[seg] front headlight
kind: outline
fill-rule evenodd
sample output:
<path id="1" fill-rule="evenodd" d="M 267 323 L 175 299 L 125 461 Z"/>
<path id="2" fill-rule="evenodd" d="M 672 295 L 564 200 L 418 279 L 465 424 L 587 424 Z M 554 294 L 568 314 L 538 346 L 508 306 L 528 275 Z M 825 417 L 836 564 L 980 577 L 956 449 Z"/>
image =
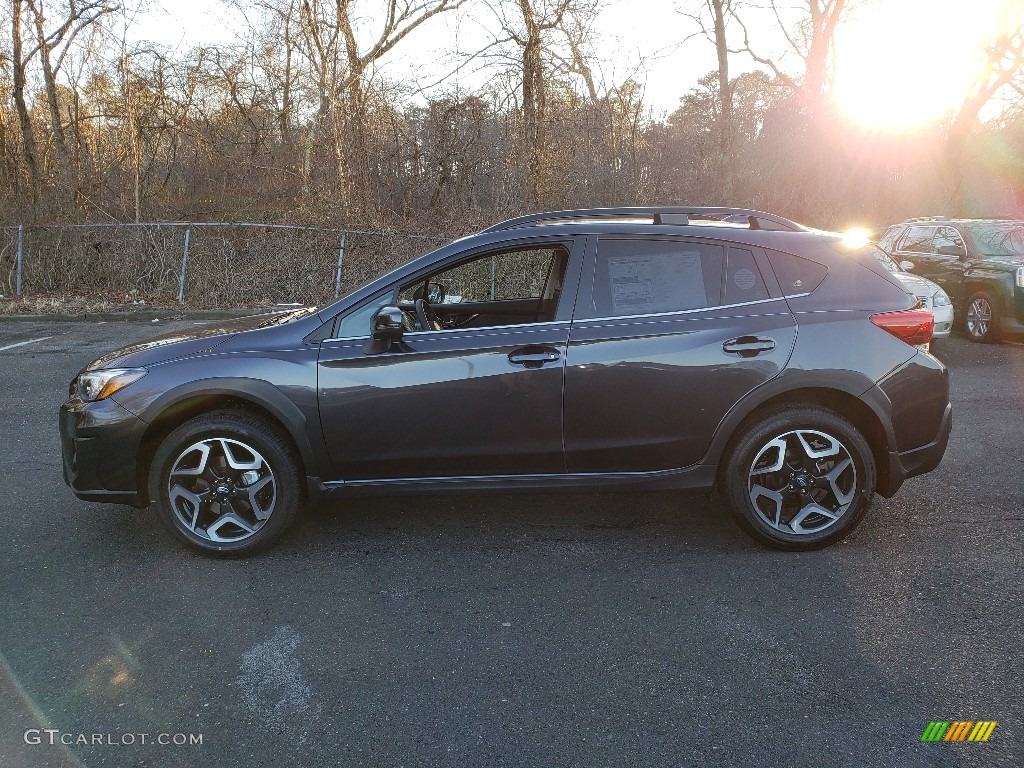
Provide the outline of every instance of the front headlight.
<path id="1" fill-rule="evenodd" d="M 948 306 L 952 303 L 949 297 L 945 292 L 945 291 L 941 289 L 935 293 L 933 297 L 933 306 Z"/>
<path id="2" fill-rule="evenodd" d="M 86 403 L 104 399 L 141 378 L 147 373 L 146 369 L 138 369 L 106 369 L 82 373 L 72 382 L 70 393 L 72 397 L 77 396 Z"/>

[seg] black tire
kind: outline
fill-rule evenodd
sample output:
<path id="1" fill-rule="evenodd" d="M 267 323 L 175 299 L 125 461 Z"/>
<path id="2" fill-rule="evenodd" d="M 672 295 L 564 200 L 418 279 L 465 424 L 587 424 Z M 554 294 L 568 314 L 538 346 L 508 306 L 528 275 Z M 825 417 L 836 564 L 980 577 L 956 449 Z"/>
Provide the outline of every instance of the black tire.
<path id="1" fill-rule="evenodd" d="M 771 547 L 786 550 L 810 550 L 824 547 L 847 536 L 863 518 L 873 497 L 877 476 L 873 454 L 864 436 L 846 419 L 832 411 L 817 406 L 787 406 L 767 412 L 744 428 L 735 439 L 725 458 L 719 480 L 719 490 L 742 529 L 755 539 Z M 815 509 L 827 511 L 831 517 Z"/>
<path id="2" fill-rule="evenodd" d="M 172 431 L 158 447 L 150 468 L 149 493 L 162 521 L 176 537 L 191 547 L 209 555 L 227 557 L 248 555 L 274 543 L 295 522 L 302 501 L 300 472 L 290 444 L 273 426 L 257 416 L 240 411 L 218 411 L 193 418 Z"/>
<path id="3" fill-rule="evenodd" d="M 999 317 L 996 303 L 991 295 L 984 291 L 978 291 L 971 295 L 964 307 L 964 329 L 969 339 L 981 343 L 994 343 L 999 341 Z"/>

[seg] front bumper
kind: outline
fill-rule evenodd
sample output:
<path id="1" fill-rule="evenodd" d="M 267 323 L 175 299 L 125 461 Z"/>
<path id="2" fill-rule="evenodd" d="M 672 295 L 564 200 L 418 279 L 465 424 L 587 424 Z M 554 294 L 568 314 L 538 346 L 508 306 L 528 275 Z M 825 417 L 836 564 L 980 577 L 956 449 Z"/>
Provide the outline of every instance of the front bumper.
<path id="1" fill-rule="evenodd" d="M 64 480 L 78 498 L 89 501 L 117 503 L 140 507 L 146 506 L 145 494 L 138 489 L 136 462 L 139 447 L 147 425 L 111 399 L 87 403 L 74 398 L 61 405 L 59 420 L 63 461 Z"/>
<path id="2" fill-rule="evenodd" d="M 931 307 L 935 320 L 933 335 L 933 339 L 939 339 L 948 338 L 951 334 L 954 321 L 954 311 L 951 305 Z"/>

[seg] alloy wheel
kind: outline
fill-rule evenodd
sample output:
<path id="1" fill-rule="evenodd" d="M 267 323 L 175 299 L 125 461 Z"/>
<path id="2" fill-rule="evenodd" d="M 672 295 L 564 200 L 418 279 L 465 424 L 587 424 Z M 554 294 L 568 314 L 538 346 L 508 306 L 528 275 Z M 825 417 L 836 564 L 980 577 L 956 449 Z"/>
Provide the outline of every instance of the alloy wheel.
<path id="1" fill-rule="evenodd" d="M 750 502 L 759 518 L 770 527 L 781 532 L 800 535 L 817 534 L 834 525 L 851 506 L 856 496 L 858 485 L 856 466 L 850 452 L 840 440 L 822 431 L 804 429 L 786 432 L 770 440 L 757 452 L 749 470 L 747 490 Z"/>
<path id="2" fill-rule="evenodd" d="M 240 542 L 256 534 L 272 515 L 278 498 L 277 480 L 271 467 L 256 449 L 239 440 L 222 437 L 214 437 L 197 442 L 184 449 L 175 460 L 168 476 L 167 489 L 170 505 L 179 524 L 196 536 L 217 543 Z"/>
<path id="3" fill-rule="evenodd" d="M 988 334 L 992 321 L 992 307 L 988 300 L 982 296 L 978 296 L 970 303 L 967 313 L 966 326 L 969 334 L 973 337 L 978 339 L 983 338 Z"/>

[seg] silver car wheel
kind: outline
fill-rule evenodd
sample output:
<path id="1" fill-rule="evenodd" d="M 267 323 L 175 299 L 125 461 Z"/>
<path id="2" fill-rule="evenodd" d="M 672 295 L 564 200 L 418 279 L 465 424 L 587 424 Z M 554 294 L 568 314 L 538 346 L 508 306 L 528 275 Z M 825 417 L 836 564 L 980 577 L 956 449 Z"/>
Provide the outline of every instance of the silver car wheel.
<path id="1" fill-rule="evenodd" d="M 780 435 L 767 442 L 757 453 L 749 469 L 747 491 L 750 502 L 760 519 L 771 528 L 789 534 L 805 535 L 819 533 L 834 525 L 851 506 L 856 496 L 858 485 L 856 466 L 848 449 L 836 438 L 818 430 L 793 430 Z"/>
<path id="2" fill-rule="evenodd" d="M 167 487 L 168 499 L 178 524 L 195 536 L 217 543 L 239 542 L 256 534 L 272 515 L 278 496 L 275 474 L 262 455 L 252 447 L 236 439 L 216 437 L 197 442 L 183 450 L 175 460 L 168 476 Z"/>
<path id="3" fill-rule="evenodd" d="M 987 299 L 981 296 L 977 296 L 969 305 L 966 318 L 966 326 L 969 334 L 976 339 L 984 338 L 988 334 L 992 321 L 993 314 L 991 305 Z"/>

